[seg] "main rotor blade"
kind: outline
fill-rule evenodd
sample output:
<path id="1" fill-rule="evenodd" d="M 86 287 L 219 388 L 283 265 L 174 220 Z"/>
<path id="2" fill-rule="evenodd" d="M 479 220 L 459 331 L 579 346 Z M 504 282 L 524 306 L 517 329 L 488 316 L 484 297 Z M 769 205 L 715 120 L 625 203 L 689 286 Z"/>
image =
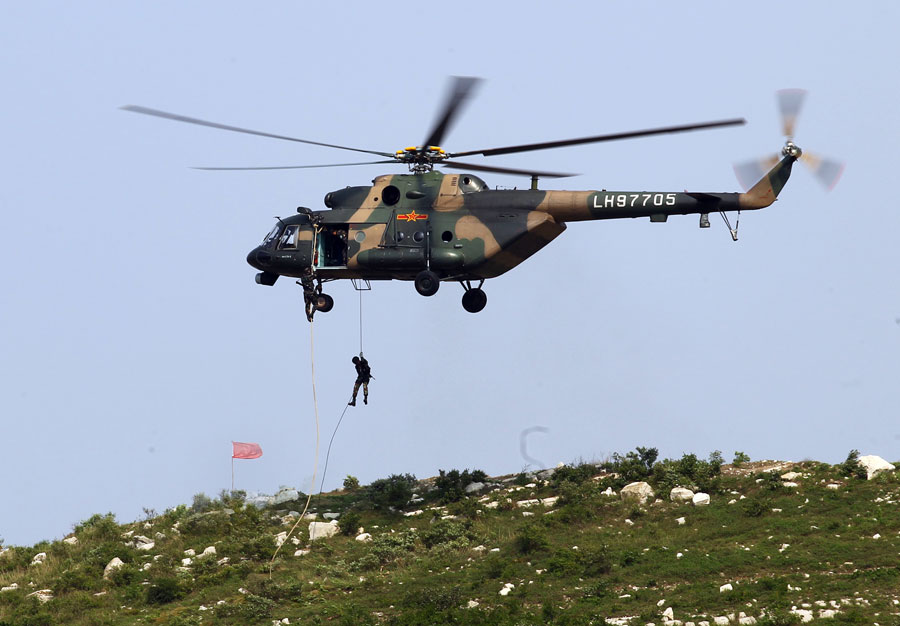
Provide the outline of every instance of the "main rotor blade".
<path id="1" fill-rule="evenodd" d="M 570 146 L 575 145 L 624 139 L 705 129 L 738 125 L 742 125 L 747 122 L 742 118 L 737 118 L 726 120 L 703 123 L 664 127 L 651 129 L 602 135 L 564 140 L 529 144 L 500 148 L 451 153 L 451 157 L 474 155 L 478 154 L 486 156 L 490 156 Z"/>
<path id="2" fill-rule="evenodd" d="M 839 180 L 844 170 L 844 163 L 827 158 L 823 158 L 805 151 L 800 158 L 803 163 L 808 166 L 815 177 L 828 191 L 832 190 Z"/>
<path id="3" fill-rule="evenodd" d="M 776 92 L 779 111 L 781 117 L 783 134 L 789 139 L 793 138 L 795 125 L 807 93 L 804 89 L 784 89 Z"/>
<path id="4" fill-rule="evenodd" d="M 530 177 L 535 176 L 545 178 L 558 178 L 576 176 L 580 174 L 569 173 L 547 172 L 509 168 L 479 165 L 455 161 L 453 162 L 442 162 L 437 165 L 442 167 L 499 173 L 529 176 Z"/>
<path id="5" fill-rule="evenodd" d="M 191 169 L 214 171 L 232 171 L 255 170 L 275 170 L 298 169 L 321 168 L 368 165 L 375 164 L 379 164 L 398 163 L 393 160 L 384 160 L 380 161 L 361 162 L 351 163 L 324 164 L 291 166 L 273 166 L 251 167 L 192 167 Z"/>
<path id="6" fill-rule="evenodd" d="M 422 146 L 426 148 L 430 146 L 439 146 L 444 136 L 448 130 L 464 102 L 471 94 L 481 79 L 476 77 L 453 77 L 453 82 L 451 88 L 446 97 L 442 108 L 442 112 Z"/>
<path id="7" fill-rule="evenodd" d="M 136 105 L 126 105 L 121 107 L 122 110 L 188 123 L 219 129 L 266 137 L 279 139 L 332 148 L 372 154 L 391 158 L 391 153 L 368 150 L 302 139 L 247 129 L 208 121 Z"/>

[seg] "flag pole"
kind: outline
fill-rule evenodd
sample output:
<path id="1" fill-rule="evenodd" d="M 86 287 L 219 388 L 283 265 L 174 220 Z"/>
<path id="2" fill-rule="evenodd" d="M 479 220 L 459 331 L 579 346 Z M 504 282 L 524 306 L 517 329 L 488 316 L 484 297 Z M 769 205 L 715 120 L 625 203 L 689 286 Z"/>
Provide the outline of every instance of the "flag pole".
<path id="1" fill-rule="evenodd" d="M 231 487 L 231 491 L 233 494 L 234 490 L 234 457 L 232 457 L 231 462 L 231 472 L 232 476 Z"/>

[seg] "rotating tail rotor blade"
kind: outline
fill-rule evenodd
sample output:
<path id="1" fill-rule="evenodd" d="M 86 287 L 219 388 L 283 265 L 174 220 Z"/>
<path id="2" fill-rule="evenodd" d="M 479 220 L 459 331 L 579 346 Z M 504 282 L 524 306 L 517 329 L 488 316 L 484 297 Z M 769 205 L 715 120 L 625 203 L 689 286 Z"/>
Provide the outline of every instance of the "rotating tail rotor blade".
<path id="1" fill-rule="evenodd" d="M 760 180 L 761 180 L 772 167 L 779 162 L 779 155 L 773 155 L 771 156 L 741 163 L 733 165 L 737 179 L 745 191 L 750 189 Z"/>
<path id="2" fill-rule="evenodd" d="M 481 79 L 476 77 L 453 77 L 451 88 L 444 102 L 441 113 L 422 146 L 424 148 L 440 145 L 444 136 L 449 129 L 465 101 L 471 94 Z"/>
<path id="3" fill-rule="evenodd" d="M 789 139 L 793 139 L 796 122 L 802 107 L 807 91 L 802 89 L 784 89 L 776 92 L 779 110 L 781 118 L 783 134 Z"/>
<path id="4" fill-rule="evenodd" d="M 393 160 L 382 160 L 380 161 L 359 162 L 351 163 L 322 164 L 291 166 L 275 166 L 241 167 L 192 167 L 191 169 L 210 171 L 241 171 L 264 170 L 277 170 L 300 169 L 323 168 L 350 166 L 356 166 L 378 164 L 393 164 L 397 162 Z"/>
<path id="5" fill-rule="evenodd" d="M 817 156 L 808 152 L 804 152 L 800 159 L 810 170 L 816 178 L 828 191 L 832 190 L 839 180 L 844 170 L 844 163 L 830 159 Z"/>

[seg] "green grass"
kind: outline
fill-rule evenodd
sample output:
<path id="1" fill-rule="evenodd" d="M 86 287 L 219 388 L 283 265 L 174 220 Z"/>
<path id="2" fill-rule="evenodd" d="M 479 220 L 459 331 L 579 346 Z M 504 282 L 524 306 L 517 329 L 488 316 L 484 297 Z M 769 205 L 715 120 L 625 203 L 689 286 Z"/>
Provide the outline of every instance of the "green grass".
<path id="1" fill-rule="evenodd" d="M 501 506 L 487 509 L 477 496 L 447 498 L 447 493 L 416 488 L 426 499 L 424 514 L 408 518 L 386 508 L 382 489 L 373 503 L 366 488 L 313 498 L 314 509 L 352 512 L 375 540 L 367 543 L 355 541 L 355 532 L 313 542 L 309 555 L 293 557 L 294 550 L 307 545 L 307 523 L 298 526 L 301 545 L 286 544 L 270 569 L 275 535 L 291 527 L 281 520 L 288 510 L 300 510 L 302 503 L 260 511 L 226 495 L 203 503 L 204 515 L 183 506 L 144 521 L 120 525 L 110 516 L 96 516 L 74 527 L 78 545 L 44 542 L 31 547 L 14 547 L 0 556 L 0 587 L 18 583 L 20 589 L 0 593 L 0 624 L 158 624 L 175 626 L 201 624 L 265 624 L 286 617 L 294 624 L 600 624 L 604 617 L 639 616 L 632 623 L 661 622 L 662 609 L 672 606 L 676 619 L 697 621 L 727 614 L 769 615 L 769 623 L 791 623 L 790 608 L 820 601 L 841 603 L 837 623 L 900 624 L 900 512 L 900 478 L 895 473 L 868 481 L 845 475 L 841 467 L 806 461 L 793 469 L 804 472 L 797 489 L 781 488 L 780 480 L 751 474 L 713 473 L 693 456 L 682 461 L 660 461 L 660 470 L 644 472 L 668 487 L 674 474 L 701 468 L 700 478 L 715 489 L 709 507 L 670 503 L 666 496 L 642 508 L 600 493 L 618 479 L 584 464 L 564 470 L 553 480 L 512 491 L 522 479 L 488 493 Z M 166 535 L 148 552 L 125 546 L 127 531 L 154 539 L 157 531 Z M 561 496 L 554 508 L 517 508 L 508 501 Z M 187 548 L 200 552 L 215 545 L 217 554 L 182 566 Z M 127 564 L 106 581 L 102 570 L 115 555 Z M 49 588 L 55 597 L 44 605 L 28 593 Z M 48 553 L 43 565 L 30 565 L 37 552 Z M 506 597 L 499 594 L 506 582 L 516 586 Z M 732 583 L 733 591 L 719 593 L 724 583 Z M 841 483 L 838 491 L 826 488 L 827 482 Z M 439 519 L 450 512 L 458 519 Z"/>

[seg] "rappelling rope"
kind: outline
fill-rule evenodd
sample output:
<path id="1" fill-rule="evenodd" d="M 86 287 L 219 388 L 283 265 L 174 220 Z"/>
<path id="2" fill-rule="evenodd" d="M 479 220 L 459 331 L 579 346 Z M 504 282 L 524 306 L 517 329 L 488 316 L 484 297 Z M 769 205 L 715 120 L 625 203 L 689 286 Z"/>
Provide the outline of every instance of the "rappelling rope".
<path id="1" fill-rule="evenodd" d="M 316 431 L 316 437 L 315 456 L 313 476 L 311 482 L 311 487 L 303 511 L 295 523 L 288 532 L 283 543 L 278 546 L 269 564 L 269 574 L 271 578 L 273 564 L 282 547 L 289 539 L 300 523 L 304 518 L 309 506 L 315 486 L 318 463 L 319 445 L 319 420 L 317 402 L 315 372 L 315 361 L 314 342 L 313 323 L 310 319 L 311 372 L 312 388 L 314 404 L 314 408 Z"/>
<path id="2" fill-rule="evenodd" d="M 348 403 L 344 408 L 332 435 L 329 443 L 320 486 L 319 496 L 323 493 L 324 482 L 326 477 L 331 448 L 334 438 L 339 427 L 350 405 Z"/>
<path id="3" fill-rule="evenodd" d="M 360 345 L 360 353 L 362 356 L 363 350 L 363 316 L 362 295 L 363 291 L 361 288 L 359 291 L 359 323 Z"/>

